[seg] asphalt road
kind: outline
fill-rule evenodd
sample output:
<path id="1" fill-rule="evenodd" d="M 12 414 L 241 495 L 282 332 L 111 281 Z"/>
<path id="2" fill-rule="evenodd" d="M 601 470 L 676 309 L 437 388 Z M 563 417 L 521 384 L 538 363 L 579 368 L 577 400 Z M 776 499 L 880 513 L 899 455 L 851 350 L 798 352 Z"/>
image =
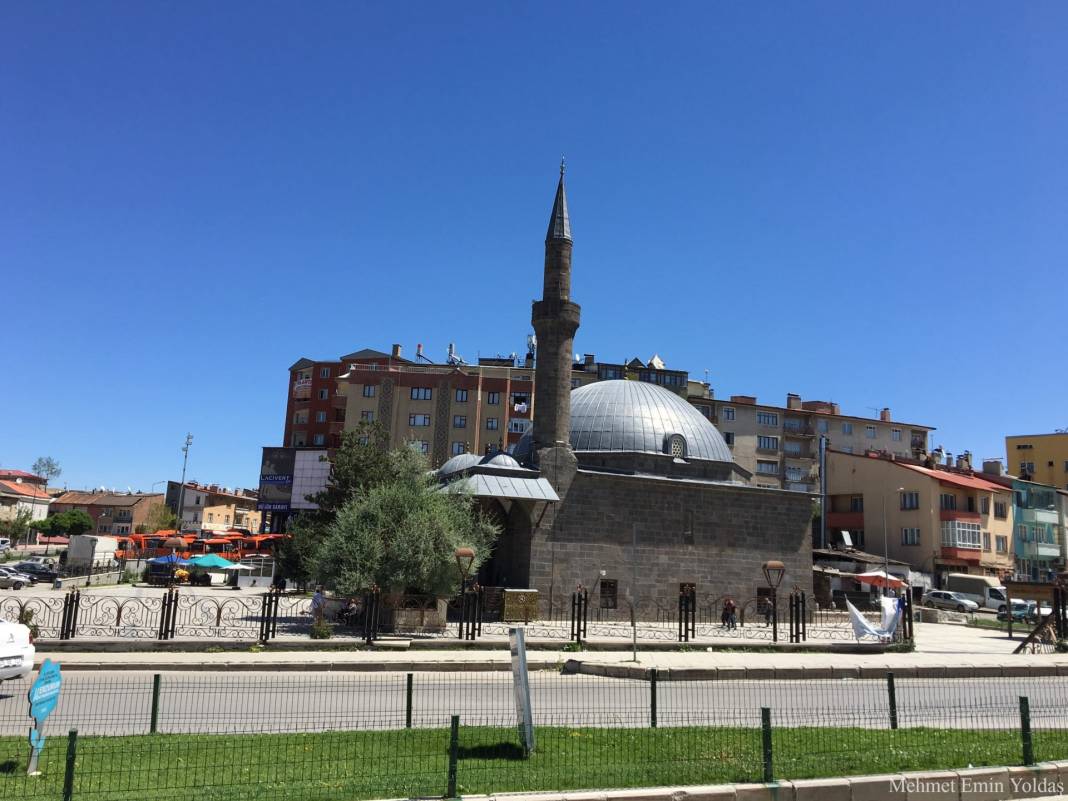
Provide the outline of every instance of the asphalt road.
<path id="1" fill-rule="evenodd" d="M 250 733 L 403 728 L 405 724 L 406 675 L 383 673 L 316 674 L 196 672 L 162 674 L 157 731 L 175 733 Z M 759 726 L 761 706 L 769 706 L 776 726 L 856 726 L 881 728 L 889 726 L 887 683 L 881 680 L 659 682 L 656 691 L 658 726 L 688 725 Z M 1034 728 L 1061 727 L 1063 710 L 1068 700 L 1068 677 L 1031 679 L 900 679 L 895 683 L 900 727 L 1010 728 L 1019 726 L 1019 695 L 1029 696 Z M 532 706 L 536 725 L 628 727 L 647 727 L 651 713 L 651 689 L 648 682 L 543 672 L 531 673 Z M 65 675 L 60 704 L 45 725 L 52 737 L 77 727 L 80 734 L 133 734 L 149 732 L 152 703 L 152 674 L 126 671 L 70 672 Z M 450 714 L 460 714 L 462 725 L 514 726 L 516 718 L 510 673 L 423 673 L 413 675 L 412 725 L 416 727 L 448 727 Z M 26 735 L 28 680 L 0 685 L 0 735 Z"/>

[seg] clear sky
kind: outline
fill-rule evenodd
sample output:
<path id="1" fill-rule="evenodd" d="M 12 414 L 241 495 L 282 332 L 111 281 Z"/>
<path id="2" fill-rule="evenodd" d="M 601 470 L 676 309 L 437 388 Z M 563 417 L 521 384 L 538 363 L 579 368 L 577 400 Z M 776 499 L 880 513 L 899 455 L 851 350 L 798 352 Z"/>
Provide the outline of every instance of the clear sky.
<path id="1" fill-rule="evenodd" d="M 191 430 L 190 478 L 232 485 L 256 485 L 261 446 L 281 444 L 289 365 L 302 356 L 330 359 L 363 347 L 423 346 L 438 360 L 452 341 L 464 357 L 520 351 L 530 328 L 530 301 L 539 293 L 543 241 L 561 154 L 565 154 L 574 239 L 573 296 L 584 309 L 575 349 L 608 361 L 659 353 L 669 366 L 709 375 L 718 397 L 740 392 L 782 405 L 787 392 L 839 402 L 852 415 L 889 405 L 896 419 L 937 426 L 934 443 L 981 457 L 1004 454 L 1003 435 L 1068 427 L 1065 313 L 1068 222 L 1068 6 L 1061 2 L 997 3 L 282 3 L 4 3 L 0 16 L 0 283 L 5 332 L 0 465 L 26 469 L 41 454 L 62 462 L 61 484 L 144 488 L 180 473 L 182 438 Z"/>

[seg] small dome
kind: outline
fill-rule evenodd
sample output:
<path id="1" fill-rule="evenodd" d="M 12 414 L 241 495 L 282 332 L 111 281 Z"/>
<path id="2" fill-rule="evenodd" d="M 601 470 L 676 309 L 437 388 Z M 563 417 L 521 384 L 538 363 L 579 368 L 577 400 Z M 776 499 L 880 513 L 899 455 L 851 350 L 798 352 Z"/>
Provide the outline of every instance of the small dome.
<path id="1" fill-rule="evenodd" d="M 497 452 L 485 455 L 480 461 L 481 465 L 493 466 L 512 469 L 521 469 L 520 464 L 510 455 L 502 451 Z"/>
<path id="2" fill-rule="evenodd" d="M 454 473 L 461 472 L 479 464 L 480 458 L 478 455 L 470 453 L 463 453 L 452 457 L 443 464 L 437 471 L 440 476 L 446 476 Z"/>
<path id="3" fill-rule="evenodd" d="M 700 460 L 732 463 L 734 458 L 717 428 L 693 406 L 680 396 L 656 384 L 629 380 L 611 380 L 591 383 L 571 391 L 570 443 L 575 452 L 635 452 L 683 456 L 687 460 Z M 515 455 L 520 462 L 529 462 L 532 456 L 532 432 L 528 431 L 516 446 Z"/>

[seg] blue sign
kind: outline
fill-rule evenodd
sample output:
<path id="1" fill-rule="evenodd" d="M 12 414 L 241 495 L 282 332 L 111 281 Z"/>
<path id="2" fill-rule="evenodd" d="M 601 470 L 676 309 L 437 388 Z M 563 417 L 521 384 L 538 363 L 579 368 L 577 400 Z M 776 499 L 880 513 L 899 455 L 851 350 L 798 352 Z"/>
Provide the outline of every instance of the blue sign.
<path id="1" fill-rule="evenodd" d="M 45 739 L 42 732 L 44 721 L 54 710 L 58 702 L 62 681 L 60 665 L 47 658 L 39 669 L 38 676 L 28 692 L 28 698 L 30 705 L 30 716 L 34 721 L 34 727 L 29 731 L 29 743 L 37 755 L 43 747 Z"/>

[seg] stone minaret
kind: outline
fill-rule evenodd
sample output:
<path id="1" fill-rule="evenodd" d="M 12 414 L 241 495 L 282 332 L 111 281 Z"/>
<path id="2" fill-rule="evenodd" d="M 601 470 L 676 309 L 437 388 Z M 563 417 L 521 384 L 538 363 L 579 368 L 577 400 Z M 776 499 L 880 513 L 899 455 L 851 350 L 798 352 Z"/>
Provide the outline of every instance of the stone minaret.
<path id="1" fill-rule="evenodd" d="M 533 424 L 534 453 L 545 470 L 541 451 L 551 448 L 562 448 L 573 461 L 569 443 L 571 372 L 574 336 L 579 326 L 580 306 L 570 300 L 572 243 L 564 183 L 564 165 L 561 161 L 560 176 L 545 242 L 543 299 L 533 302 L 532 322 L 537 338 Z"/>

